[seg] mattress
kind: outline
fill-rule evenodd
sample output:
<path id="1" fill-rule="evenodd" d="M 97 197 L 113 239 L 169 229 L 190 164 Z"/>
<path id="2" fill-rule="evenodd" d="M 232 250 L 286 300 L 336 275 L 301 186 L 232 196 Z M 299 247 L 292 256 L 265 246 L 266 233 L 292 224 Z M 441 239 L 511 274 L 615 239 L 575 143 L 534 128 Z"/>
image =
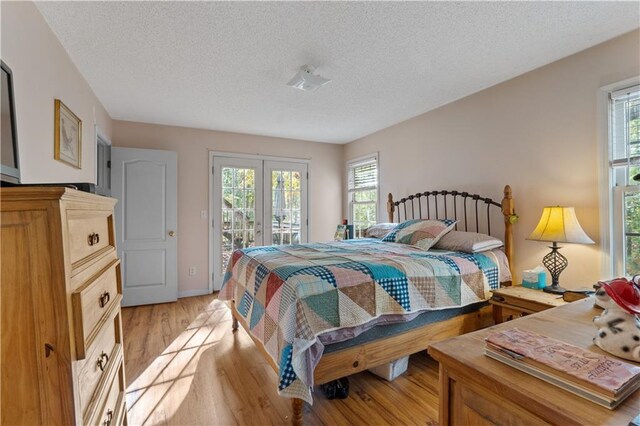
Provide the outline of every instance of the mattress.
<path id="1" fill-rule="evenodd" d="M 343 329 L 318 336 L 319 341 L 324 345 L 323 354 L 340 351 L 345 349 L 396 335 L 419 328 L 426 325 L 447 320 L 463 314 L 474 312 L 490 304 L 486 300 L 461 307 L 449 308 L 449 309 L 425 311 L 414 315 L 398 316 L 394 316 L 378 323 L 369 323 L 361 327 L 356 327 L 352 329 Z"/>

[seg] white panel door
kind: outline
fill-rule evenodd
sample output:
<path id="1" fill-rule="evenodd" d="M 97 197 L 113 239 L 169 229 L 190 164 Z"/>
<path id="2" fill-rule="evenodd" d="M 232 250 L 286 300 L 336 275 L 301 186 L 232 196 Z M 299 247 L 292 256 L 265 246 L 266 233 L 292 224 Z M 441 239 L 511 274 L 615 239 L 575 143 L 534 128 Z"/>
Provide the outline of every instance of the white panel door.
<path id="1" fill-rule="evenodd" d="M 119 199 L 115 209 L 117 249 L 122 263 L 123 306 L 130 306 L 177 301 L 177 153 L 170 151 L 113 147 L 111 155 L 112 169 L 112 197 Z"/>
<path id="2" fill-rule="evenodd" d="M 225 272 L 234 250 L 238 249 L 263 245 L 262 222 L 263 213 L 262 190 L 262 161 L 254 159 L 226 157 L 219 156 L 213 159 L 212 223 L 213 229 L 213 291 L 220 290 Z"/>
<path id="3" fill-rule="evenodd" d="M 300 163 L 280 161 L 264 161 L 264 187 L 265 201 L 264 205 L 265 215 L 264 226 L 265 244 L 273 245 L 292 244 L 298 244 L 307 242 L 307 230 L 308 226 L 307 215 L 307 189 L 308 179 L 306 163 Z"/>

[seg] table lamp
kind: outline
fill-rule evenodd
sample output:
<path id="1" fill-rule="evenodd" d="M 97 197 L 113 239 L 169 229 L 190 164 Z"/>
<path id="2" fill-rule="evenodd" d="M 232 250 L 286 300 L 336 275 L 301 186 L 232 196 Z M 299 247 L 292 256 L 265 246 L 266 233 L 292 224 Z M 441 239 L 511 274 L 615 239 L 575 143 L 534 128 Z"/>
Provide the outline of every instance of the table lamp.
<path id="1" fill-rule="evenodd" d="M 552 278 L 552 284 L 544 288 L 543 291 L 556 294 L 563 294 L 566 290 L 559 285 L 559 276 L 568 264 L 568 260 L 559 251 L 558 243 L 570 243 L 595 244 L 584 231 L 578 221 L 573 207 L 566 207 L 556 206 L 554 207 L 544 207 L 539 223 L 531 234 L 527 239 L 530 240 L 552 242 L 551 251 L 543 259 L 543 264 L 549 271 Z"/>

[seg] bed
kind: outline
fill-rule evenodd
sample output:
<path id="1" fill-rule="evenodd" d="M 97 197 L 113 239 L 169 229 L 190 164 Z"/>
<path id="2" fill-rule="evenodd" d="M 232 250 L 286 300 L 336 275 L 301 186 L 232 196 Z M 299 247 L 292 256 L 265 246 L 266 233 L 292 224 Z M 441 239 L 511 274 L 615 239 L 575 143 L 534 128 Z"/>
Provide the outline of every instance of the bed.
<path id="1" fill-rule="evenodd" d="M 460 191 L 429 191 L 415 194 L 395 201 L 389 193 L 387 208 L 390 222 L 404 224 L 423 219 L 435 219 L 452 229 L 491 234 L 491 228 L 496 229 L 496 217 L 504 226 L 504 250 L 476 254 L 428 250 L 406 244 L 371 239 L 272 247 L 255 247 L 234 252 L 218 298 L 229 301 L 233 319 L 233 331 L 241 324 L 279 376 L 278 388 L 281 395 L 292 398 L 293 424 L 302 424 L 303 401 L 312 402 L 310 386 L 326 383 L 426 349 L 430 343 L 479 329 L 491 324 L 491 310 L 485 303 L 491 289 L 510 284 L 509 268 L 513 258 L 512 227 L 516 218 L 511 188 L 506 186 L 501 204 L 485 197 Z"/>

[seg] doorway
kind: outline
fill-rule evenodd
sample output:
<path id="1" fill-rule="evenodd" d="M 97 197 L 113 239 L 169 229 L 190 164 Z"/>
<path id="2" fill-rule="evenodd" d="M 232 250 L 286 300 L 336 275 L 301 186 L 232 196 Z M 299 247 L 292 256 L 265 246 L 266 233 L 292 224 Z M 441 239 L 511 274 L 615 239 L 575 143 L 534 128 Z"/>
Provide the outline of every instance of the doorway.
<path id="1" fill-rule="evenodd" d="M 308 160 L 304 160 L 250 156 L 237 154 L 211 153 L 212 176 L 210 182 L 210 264 L 212 272 L 210 291 L 217 291 L 221 288 L 224 275 L 234 250 L 265 245 L 300 244 L 308 241 Z"/>
<path id="2" fill-rule="evenodd" d="M 112 172 L 112 196 L 118 200 L 115 210 L 118 255 L 122 263 L 122 274 L 123 306 L 131 306 L 162 303 L 176 301 L 178 292 L 177 251 L 177 154 L 171 151 L 115 147 L 111 149 Z"/>

